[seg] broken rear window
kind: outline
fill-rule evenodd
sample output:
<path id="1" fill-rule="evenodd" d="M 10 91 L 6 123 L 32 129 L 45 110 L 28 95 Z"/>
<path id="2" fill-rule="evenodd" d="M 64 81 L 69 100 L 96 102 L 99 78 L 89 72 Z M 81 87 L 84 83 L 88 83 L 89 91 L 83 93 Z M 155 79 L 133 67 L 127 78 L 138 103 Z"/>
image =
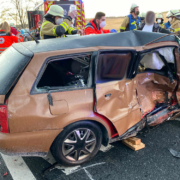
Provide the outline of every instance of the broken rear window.
<path id="1" fill-rule="evenodd" d="M 139 64 L 138 73 L 147 72 L 153 72 L 158 73 L 162 75 L 167 76 L 168 68 L 171 68 L 172 71 L 175 72 L 175 59 L 173 51 L 174 51 L 174 48 L 170 47 L 166 47 L 168 48 L 164 48 L 158 49 L 150 53 L 145 54 L 141 60 Z M 164 57 L 164 62 L 163 60 Z"/>
<path id="2" fill-rule="evenodd" d="M 53 60 L 48 63 L 42 76 L 37 86 L 38 89 L 53 89 L 69 87 L 76 88 L 82 88 L 87 86 L 89 73 L 91 59 L 91 55 L 85 55 L 87 56 L 74 57 L 63 59 L 59 59 Z"/>

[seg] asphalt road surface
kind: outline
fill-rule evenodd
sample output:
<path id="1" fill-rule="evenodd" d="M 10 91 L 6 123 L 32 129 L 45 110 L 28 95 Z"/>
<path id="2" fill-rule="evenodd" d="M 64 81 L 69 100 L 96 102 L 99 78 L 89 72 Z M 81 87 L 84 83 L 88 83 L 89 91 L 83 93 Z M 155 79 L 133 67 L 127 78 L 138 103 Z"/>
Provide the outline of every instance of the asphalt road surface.
<path id="1" fill-rule="evenodd" d="M 0 180 L 47 180 L 117 180 L 180 180 L 180 159 L 172 156 L 168 150 L 169 147 L 175 150 L 180 151 L 180 121 L 170 121 L 172 122 L 167 122 L 154 128 L 149 131 L 145 129 L 140 133 L 138 135 L 146 146 L 145 149 L 135 152 L 127 147 L 123 143 L 119 142 L 114 143 L 107 148 L 101 148 L 101 149 L 94 159 L 87 163 L 77 167 L 71 168 L 63 167 L 60 165 L 53 166 L 54 160 L 49 154 L 47 158 L 27 157 L 12 157 L 0 155 Z M 47 168 L 51 167 L 50 169 Z"/>

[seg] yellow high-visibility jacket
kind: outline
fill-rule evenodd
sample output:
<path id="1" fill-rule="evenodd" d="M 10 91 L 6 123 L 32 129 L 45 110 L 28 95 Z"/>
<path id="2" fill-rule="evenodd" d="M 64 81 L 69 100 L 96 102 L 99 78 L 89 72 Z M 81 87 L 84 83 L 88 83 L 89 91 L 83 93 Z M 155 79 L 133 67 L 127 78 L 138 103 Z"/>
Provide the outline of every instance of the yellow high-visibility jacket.
<path id="1" fill-rule="evenodd" d="M 180 20 L 179 20 L 176 18 L 174 18 L 171 22 L 171 27 L 169 28 L 173 28 L 175 33 L 178 34 L 180 33 Z"/>
<path id="2" fill-rule="evenodd" d="M 162 28 L 164 28 L 165 26 L 165 24 L 163 23 L 161 24 L 157 24 Z M 165 29 L 166 29 L 167 28 L 165 28 Z"/>
<path id="3" fill-rule="evenodd" d="M 59 25 L 55 25 L 53 22 L 52 23 L 50 19 L 44 21 L 41 27 L 41 31 L 40 33 L 41 39 L 45 39 L 61 37 L 65 37 L 65 34 L 77 34 L 77 30 L 73 29 L 75 28 L 70 27 L 71 23 L 71 21 L 67 19 L 63 19 L 65 20 Z"/>

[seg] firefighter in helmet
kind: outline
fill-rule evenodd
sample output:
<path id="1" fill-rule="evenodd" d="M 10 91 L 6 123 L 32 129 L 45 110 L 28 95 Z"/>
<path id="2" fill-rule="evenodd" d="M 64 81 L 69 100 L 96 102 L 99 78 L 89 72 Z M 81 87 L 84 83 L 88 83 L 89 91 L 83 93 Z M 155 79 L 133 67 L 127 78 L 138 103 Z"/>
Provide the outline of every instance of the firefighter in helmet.
<path id="1" fill-rule="evenodd" d="M 164 28 L 164 22 L 163 15 L 160 13 L 156 15 L 156 21 L 158 25 L 162 28 Z"/>
<path id="2" fill-rule="evenodd" d="M 169 16 L 169 20 L 171 25 L 170 30 L 173 29 L 174 33 L 176 33 L 179 37 L 180 35 L 180 14 L 179 10 L 171 10 Z"/>
<path id="3" fill-rule="evenodd" d="M 72 26 L 71 28 L 72 21 L 77 15 L 77 11 L 75 10 L 71 12 L 69 12 L 67 17 L 65 19 L 64 16 L 64 9 L 60 6 L 56 5 L 52 5 L 47 13 L 44 17 L 45 17 L 45 21 L 42 24 L 40 33 L 41 39 L 45 39 L 61 37 L 65 37 L 66 34 L 69 34 L 73 35 L 79 33 L 81 34 L 83 32 L 80 30 L 75 30 Z"/>
<path id="4" fill-rule="evenodd" d="M 141 13 L 139 16 L 141 20 L 140 27 L 142 27 L 142 25 L 146 23 L 145 22 L 146 13 L 142 12 L 144 13 Z"/>
<path id="5" fill-rule="evenodd" d="M 138 17 L 139 13 L 139 6 L 135 4 L 132 4 L 131 8 L 130 9 L 130 14 L 127 16 L 125 18 L 121 25 L 120 30 L 121 32 L 133 30 L 137 30 L 139 27 L 141 23 L 141 20 L 139 16 Z"/>

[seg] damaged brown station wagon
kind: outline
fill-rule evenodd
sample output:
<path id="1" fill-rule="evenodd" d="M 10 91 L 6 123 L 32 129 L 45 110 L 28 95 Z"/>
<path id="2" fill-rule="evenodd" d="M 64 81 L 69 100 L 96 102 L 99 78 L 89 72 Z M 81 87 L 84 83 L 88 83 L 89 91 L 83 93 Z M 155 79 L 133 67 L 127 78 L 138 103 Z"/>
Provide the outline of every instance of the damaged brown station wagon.
<path id="1" fill-rule="evenodd" d="M 38 43 L 30 42 L 15 44 L 0 55 L 0 152 L 9 155 L 32 156 L 46 156 L 50 150 L 57 161 L 65 165 L 77 165 L 86 162 L 95 156 L 102 144 L 106 146 L 107 144 L 130 137 L 135 135 L 146 126 L 154 126 L 168 120 L 172 120 L 180 114 L 180 67 L 179 44 L 178 38 L 172 35 L 166 35 L 158 33 L 152 33 L 135 31 L 121 33 L 80 37 L 44 40 Z"/>

